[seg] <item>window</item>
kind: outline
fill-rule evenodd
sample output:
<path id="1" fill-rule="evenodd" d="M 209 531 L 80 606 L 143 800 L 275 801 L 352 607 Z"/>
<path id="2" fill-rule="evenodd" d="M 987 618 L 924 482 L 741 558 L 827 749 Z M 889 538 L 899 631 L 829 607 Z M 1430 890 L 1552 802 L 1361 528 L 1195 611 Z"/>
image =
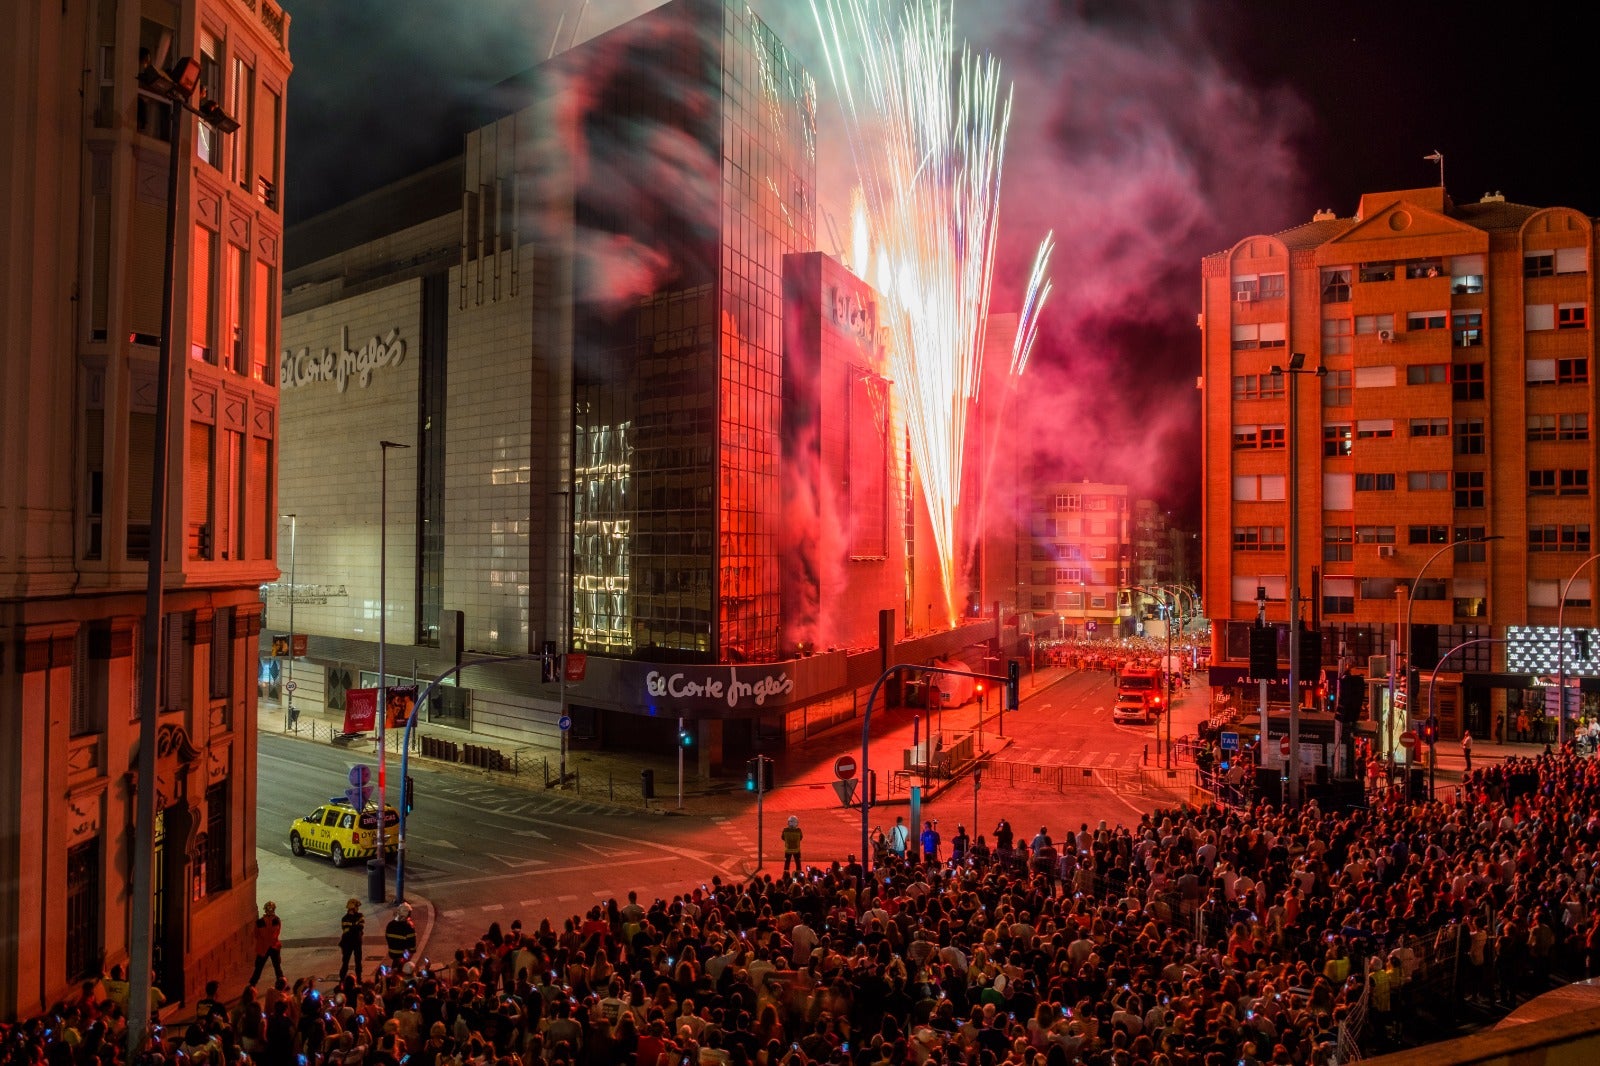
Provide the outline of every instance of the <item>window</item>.
<path id="1" fill-rule="evenodd" d="M 233 77 L 232 90 L 226 110 L 239 124 L 238 130 L 230 135 L 230 177 L 242 187 L 253 193 L 252 184 L 253 173 L 250 156 L 250 144 L 254 131 L 251 120 L 251 104 L 254 92 L 254 70 L 243 58 L 235 57 L 233 65 Z"/>
<path id="2" fill-rule="evenodd" d="M 1354 612 L 1356 583 L 1353 577 L 1324 577 L 1323 582 L 1323 614 L 1348 614 Z"/>
<path id="3" fill-rule="evenodd" d="M 1585 441 L 1589 439 L 1589 417 L 1587 413 L 1576 413 L 1558 415 L 1558 439 L 1564 441 Z"/>
<path id="4" fill-rule="evenodd" d="M 1394 526 L 1377 526 L 1368 525 L 1356 527 L 1356 539 L 1359 544 L 1396 544 L 1396 530 Z"/>
<path id="5" fill-rule="evenodd" d="M 1358 367 L 1354 370 L 1354 384 L 1356 388 L 1391 387 L 1397 383 L 1396 368 L 1392 365 L 1379 365 Z"/>
<path id="6" fill-rule="evenodd" d="M 200 71 L 196 104 L 205 99 L 220 103 L 223 98 L 222 71 L 220 52 L 216 38 L 208 29 L 201 26 L 199 51 Z M 220 172 L 222 166 L 221 134 L 208 122 L 199 122 L 196 127 L 196 155 L 201 160 Z"/>
<path id="7" fill-rule="evenodd" d="M 1580 246 L 1559 249 L 1555 249 L 1555 270 L 1558 275 L 1581 274 L 1587 272 L 1587 262 L 1588 254 L 1586 248 Z"/>
<path id="8" fill-rule="evenodd" d="M 1524 253 L 1524 278 L 1533 278 L 1555 276 L 1555 259 L 1553 251 L 1540 251 L 1538 252 Z"/>
<path id="9" fill-rule="evenodd" d="M 1456 401 L 1483 400 L 1485 395 L 1484 363 L 1464 363 L 1454 365 L 1451 372 L 1452 388 L 1452 399 Z"/>
<path id="10" fill-rule="evenodd" d="M 1449 377 L 1449 364 L 1419 364 L 1411 365 L 1406 368 L 1408 385 L 1440 384 L 1447 382 Z"/>
<path id="11" fill-rule="evenodd" d="M 1233 434 L 1233 445 L 1235 449 L 1254 449 L 1258 447 L 1259 426 L 1251 424 L 1234 425 Z"/>
<path id="12" fill-rule="evenodd" d="M 1526 440 L 1531 441 L 1553 441 L 1557 439 L 1557 419 L 1555 415 L 1529 415 L 1526 421 L 1527 431 Z"/>
<path id="13" fill-rule="evenodd" d="M 1338 302 L 1346 302 L 1350 300 L 1351 268 L 1347 267 L 1324 268 L 1321 272 L 1321 298 L 1323 303 Z"/>
<path id="14" fill-rule="evenodd" d="M 228 241 L 226 248 L 223 297 L 224 335 L 221 339 L 223 347 L 223 367 L 241 374 L 249 372 L 245 360 L 247 270 L 245 249 Z"/>
<path id="15" fill-rule="evenodd" d="M 66 979 L 74 982 L 100 975 L 102 966 L 102 932 L 104 925 L 100 900 L 105 893 L 101 883 L 101 839 L 97 836 L 68 849 L 66 857 L 66 922 L 65 931 L 66 953 Z"/>
<path id="16" fill-rule="evenodd" d="M 1452 342 L 1455 347 L 1476 347 L 1482 345 L 1482 312 L 1462 312 L 1453 314 L 1451 320 Z"/>
<path id="17" fill-rule="evenodd" d="M 1359 583 L 1359 595 L 1362 600 L 1386 600 L 1393 601 L 1397 583 L 1395 578 L 1364 578 Z"/>
<path id="18" fill-rule="evenodd" d="M 227 890 L 231 885 L 229 862 L 229 781 L 225 779 L 205 788 L 206 813 L 205 850 L 203 854 L 205 891 L 208 895 Z"/>
<path id="19" fill-rule="evenodd" d="M 1408 528 L 1408 538 L 1407 543 L 1412 545 L 1441 544 L 1449 543 L 1447 526 L 1439 525 L 1413 525 Z"/>
<path id="20" fill-rule="evenodd" d="M 1241 501 L 1282 501 L 1285 497 L 1285 479 L 1283 475 L 1240 475 L 1233 478 L 1234 490 L 1233 499 Z"/>
<path id="21" fill-rule="evenodd" d="M 1323 319 L 1322 327 L 1323 355 L 1351 353 L 1353 323 L 1349 318 Z"/>
<path id="22" fill-rule="evenodd" d="M 1258 275 L 1237 275 L 1232 278 L 1231 289 L 1235 302 L 1248 302 L 1256 298 L 1259 293 L 1259 279 Z"/>
<path id="23" fill-rule="evenodd" d="M 1470 254 L 1452 257 L 1451 264 L 1452 293 L 1457 295 L 1482 293 L 1484 279 L 1486 257 L 1482 254 Z"/>
<path id="24" fill-rule="evenodd" d="M 1555 384 L 1556 376 L 1556 361 L 1552 359 L 1528 359 L 1525 364 L 1525 382 L 1530 385 Z"/>
<path id="25" fill-rule="evenodd" d="M 1591 549 L 1590 526 L 1586 523 L 1574 525 L 1561 525 L 1560 530 L 1560 550 L 1566 552 L 1576 552 L 1589 553 Z"/>
<path id="26" fill-rule="evenodd" d="M 1328 370 L 1324 376 L 1322 397 L 1324 406 L 1350 406 L 1353 402 L 1353 370 Z"/>
<path id="27" fill-rule="evenodd" d="M 1438 258 L 1407 259 L 1403 263 L 1405 277 L 1409 279 L 1432 278 L 1440 276 L 1443 271 L 1443 261 Z"/>
<path id="28" fill-rule="evenodd" d="M 1356 424 L 1356 439 L 1383 439 L 1394 438 L 1394 421 L 1390 419 L 1373 419 L 1371 420 L 1359 420 Z"/>
<path id="29" fill-rule="evenodd" d="M 1367 491 L 1392 491 L 1395 487 L 1395 475 L 1391 473 L 1356 473 L 1355 478 L 1355 488 L 1356 492 Z"/>
<path id="30" fill-rule="evenodd" d="M 1449 318 L 1447 312 L 1443 310 L 1435 311 L 1407 312 L 1407 331 L 1440 330 L 1446 328 Z"/>
<path id="31" fill-rule="evenodd" d="M 1582 358 L 1556 359 L 1555 376 L 1556 384 L 1571 384 L 1584 383 L 1588 382 L 1587 358 Z"/>
<path id="32" fill-rule="evenodd" d="M 1527 492 L 1531 496 L 1552 496 L 1556 494 L 1556 469 L 1529 469 L 1527 482 L 1528 486 Z"/>
<path id="33" fill-rule="evenodd" d="M 1486 533 L 1485 527 L 1454 527 L 1454 550 L 1452 554 L 1456 562 L 1486 562 L 1488 545 L 1484 540 Z"/>
<path id="34" fill-rule="evenodd" d="M 232 696 L 233 608 L 219 608 L 213 613 L 211 642 L 210 697 L 214 699 L 227 699 Z"/>
<path id="35" fill-rule="evenodd" d="M 1355 319 L 1355 332 L 1359 335 L 1371 335 L 1383 330 L 1393 331 L 1395 319 L 1393 314 L 1377 314 L 1373 315 L 1358 315 Z"/>
<path id="36" fill-rule="evenodd" d="M 1261 323 L 1259 329 L 1259 344 L 1262 349 L 1275 348 L 1283 348 L 1286 344 L 1286 325 L 1282 322 L 1275 323 Z"/>
<path id="37" fill-rule="evenodd" d="M 1409 423 L 1410 437 L 1444 437 L 1449 435 L 1450 421 L 1444 418 L 1423 418 L 1421 419 L 1411 419 Z"/>
<path id="38" fill-rule="evenodd" d="M 1562 330 L 1587 328 L 1586 303 L 1564 303 L 1557 306 L 1557 328 Z"/>
<path id="39" fill-rule="evenodd" d="M 1076 583 L 1082 581 L 1082 572 L 1080 568 L 1057 568 L 1055 571 L 1054 584 Z"/>
<path id="40" fill-rule="evenodd" d="M 1465 419 L 1455 421 L 1455 454 L 1462 455 L 1483 454 L 1485 449 L 1485 438 L 1484 421 L 1480 419 Z"/>
<path id="41" fill-rule="evenodd" d="M 1377 261 L 1359 264 L 1359 280 L 1363 282 L 1392 281 L 1395 277 L 1395 265 L 1393 261 Z"/>
<path id="42" fill-rule="evenodd" d="M 1253 350 L 1259 348 L 1259 326 L 1255 324 L 1240 324 L 1232 326 L 1232 349 L 1236 351 L 1241 350 Z"/>
<path id="43" fill-rule="evenodd" d="M 195 227 L 192 254 L 190 262 L 189 333 L 192 360 L 210 363 L 216 362 L 215 352 L 217 315 L 215 300 L 216 276 L 219 265 L 219 236 L 200 224 Z"/>
<path id="44" fill-rule="evenodd" d="M 253 282 L 250 299 L 249 372 L 254 379 L 265 384 L 273 384 L 273 370 L 275 361 L 269 347 L 271 324 L 275 319 L 276 292 L 275 269 L 258 258 L 253 265 Z"/>
<path id="45" fill-rule="evenodd" d="M 1238 425 L 1234 427 L 1234 448 L 1239 449 L 1280 449 L 1286 446 L 1285 426 L 1280 425 L 1270 426 Z"/>
<path id="46" fill-rule="evenodd" d="M 1238 375 L 1233 378 L 1233 398 L 1237 400 L 1268 399 L 1281 399 L 1285 396 L 1284 379 L 1283 375 L 1257 374 Z"/>
<path id="47" fill-rule="evenodd" d="M 1560 495 L 1567 496 L 1587 496 L 1589 492 L 1589 472 L 1587 468 L 1579 468 L 1567 469 L 1559 470 L 1560 484 Z"/>
<path id="48" fill-rule="evenodd" d="M 1444 578 L 1427 578 L 1415 582 L 1410 593 L 1410 598 L 1417 600 L 1426 600 L 1441 601 L 1445 598 L 1446 590 Z"/>
<path id="49" fill-rule="evenodd" d="M 1324 455 L 1328 457 L 1341 457 L 1350 456 L 1352 449 L 1352 427 L 1350 423 L 1333 423 L 1323 425 L 1323 435 Z"/>
<path id="50" fill-rule="evenodd" d="M 1054 500 L 1054 510 L 1059 511 L 1076 511 L 1081 509 L 1081 497 L 1076 494 L 1056 494 Z"/>
<path id="51" fill-rule="evenodd" d="M 1555 326 L 1555 306 L 1551 304 L 1525 305 L 1525 331 L 1536 331 L 1553 330 Z"/>
<path id="52" fill-rule="evenodd" d="M 1322 503 L 1323 509 L 1328 511 L 1349 510 L 1354 508 L 1354 479 L 1351 473 L 1324 472 L 1322 478 L 1323 498 Z"/>
<path id="53" fill-rule="evenodd" d="M 1407 483 L 1409 491 L 1441 491 L 1449 488 L 1449 473 L 1445 471 L 1410 471 L 1407 475 Z"/>
<path id="54" fill-rule="evenodd" d="M 1453 473 L 1454 497 L 1454 507 L 1459 508 L 1481 508 L 1485 506 L 1485 475 L 1483 471 L 1457 471 Z"/>
<path id="55" fill-rule="evenodd" d="M 1328 562 L 1344 562 L 1353 560 L 1354 526 L 1325 526 L 1323 538 L 1323 561 Z"/>
<path id="56" fill-rule="evenodd" d="M 1285 275 L 1281 273 L 1261 274 L 1258 280 L 1258 294 L 1261 299 L 1283 298 L 1286 293 Z"/>
<path id="57" fill-rule="evenodd" d="M 70 736 L 77 737 L 98 733 L 105 728 L 109 707 L 110 685 L 111 632 L 109 621 L 101 620 L 83 624 L 77 632 L 73 664 L 73 683 L 70 728 Z"/>

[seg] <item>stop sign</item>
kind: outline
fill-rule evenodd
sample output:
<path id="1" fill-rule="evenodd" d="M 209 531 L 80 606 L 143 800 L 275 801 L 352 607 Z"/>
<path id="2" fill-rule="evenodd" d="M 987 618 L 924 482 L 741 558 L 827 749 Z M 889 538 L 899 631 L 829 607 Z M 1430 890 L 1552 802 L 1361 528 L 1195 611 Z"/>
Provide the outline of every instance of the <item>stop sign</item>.
<path id="1" fill-rule="evenodd" d="M 1281 738 L 1279 746 L 1280 750 L 1280 754 L 1284 757 L 1288 757 L 1291 753 L 1290 748 L 1290 738 L 1286 736 Z"/>
<path id="2" fill-rule="evenodd" d="M 834 769 L 836 777 L 841 780 L 847 780 L 855 777 L 857 770 L 857 761 L 852 755 L 841 755 L 835 760 Z"/>
<path id="3" fill-rule="evenodd" d="M 1414 749 L 1417 746 L 1418 740 L 1417 734 L 1411 730 L 1407 730 L 1402 732 L 1399 738 L 1400 744 L 1409 751 Z"/>

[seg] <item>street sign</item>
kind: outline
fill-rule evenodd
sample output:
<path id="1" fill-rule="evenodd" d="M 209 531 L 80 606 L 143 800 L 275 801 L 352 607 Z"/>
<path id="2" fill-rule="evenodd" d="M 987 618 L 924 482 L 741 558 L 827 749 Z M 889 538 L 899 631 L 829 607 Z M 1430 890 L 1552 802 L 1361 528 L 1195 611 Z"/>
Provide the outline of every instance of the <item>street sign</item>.
<path id="1" fill-rule="evenodd" d="M 1236 732 L 1221 732 L 1219 738 L 1220 747 L 1224 750 L 1239 750 L 1239 734 Z"/>
<path id="2" fill-rule="evenodd" d="M 1399 738 L 1399 742 L 1408 752 L 1414 750 L 1418 743 L 1418 736 L 1414 731 L 1410 730 L 1403 731 Z"/>
<path id="3" fill-rule="evenodd" d="M 348 775 L 348 780 L 353 787 L 362 788 L 368 784 L 371 772 L 370 767 L 363 763 L 352 766 Z"/>
<path id="4" fill-rule="evenodd" d="M 292 693 L 297 690 L 297 682 L 291 680 L 286 683 L 285 687 L 288 692 Z"/>
<path id="5" fill-rule="evenodd" d="M 842 781 L 855 778 L 857 770 L 857 761 L 852 755 L 840 755 L 834 763 L 834 772 L 837 778 Z"/>
<path id="6" fill-rule="evenodd" d="M 1096 632 L 1098 627 L 1096 620 L 1090 619 L 1085 622 L 1085 630 L 1091 633 Z"/>
<path id="7" fill-rule="evenodd" d="M 847 807 L 853 805 L 854 795 L 858 782 L 853 779 L 842 779 L 834 782 L 832 786 L 842 805 Z"/>
<path id="8" fill-rule="evenodd" d="M 1280 739 L 1279 749 L 1280 755 L 1286 758 L 1290 756 L 1291 752 L 1290 738 L 1286 736 Z"/>
<path id="9" fill-rule="evenodd" d="M 562 732 L 566 732 L 570 730 L 572 723 L 570 716 L 566 715 L 562 715 L 558 720 L 558 727 Z"/>

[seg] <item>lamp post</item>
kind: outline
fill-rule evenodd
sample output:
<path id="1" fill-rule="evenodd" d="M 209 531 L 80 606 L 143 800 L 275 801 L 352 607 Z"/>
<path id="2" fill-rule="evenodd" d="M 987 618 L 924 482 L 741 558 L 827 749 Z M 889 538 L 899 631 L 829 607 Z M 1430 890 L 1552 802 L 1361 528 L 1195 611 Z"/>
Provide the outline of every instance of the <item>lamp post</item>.
<path id="1" fill-rule="evenodd" d="M 1462 544 L 1482 543 L 1505 539 L 1500 533 L 1486 536 L 1461 539 L 1447 544 L 1438 549 L 1422 565 L 1412 586 L 1412 593 L 1407 599 L 1405 622 L 1402 635 L 1408 671 L 1415 665 L 1411 658 L 1410 639 L 1412 623 L 1412 614 L 1416 598 L 1415 594 L 1429 566 L 1444 553 Z M 1397 675 L 1397 655 L 1391 657 L 1390 667 L 1391 677 L 1391 690 L 1393 692 Z M 1410 691 L 1408 683 L 1408 714 L 1414 714 L 1416 693 Z"/>
<path id="2" fill-rule="evenodd" d="M 1557 646 L 1558 714 L 1557 749 L 1559 751 L 1565 741 L 1565 723 L 1567 718 L 1564 650 L 1565 643 L 1564 620 L 1564 607 L 1570 587 L 1582 570 L 1600 558 L 1600 552 L 1591 555 L 1578 565 L 1560 589 L 1556 638 Z"/>
<path id="3" fill-rule="evenodd" d="M 225 134 L 238 131 L 239 123 L 202 95 L 197 104 L 194 99 L 200 76 L 200 64 L 192 58 L 180 58 L 170 73 L 161 70 L 144 53 L 138 77 L 139 92 L 170 107 L 168 126 L 169 156 L 162 286 L 161 330 L 158 360 L 145 614 L 143 625 L 139 699 L 140 721 L 136 763 L 136 789 L 130 911 L 129 1003 L 126 1046 L 130 1062 L 141 1055 L 149 1026 L 154 946 L 154 878 L 158 723 L 161 674 L 161 636 L 168 518 L 167 491 L 173 358 L 174 259 L 177 245 L 181 116 L 189 113 Z"/>
<path id="4" fill-rule="evenodd" d="M 1297 805 L 1301 794 L 1299 759 L 1300 713 L 1300 633 L 1299 626 L 1300 594 L 1298 581 L 1299 545 L 1298 489 L 1297 380 L 1300 375 L 1310 374 L 1320 378 L 1327 370 L 1319 365 L 1313 372 L 1304 368 L 1305 354 L 1292 352 L 1287 368 L 1275 365 L 1270 368 L 1274 376 L 1287 375 L 1287 413 L 1286 425 L 1288 470 L 1286 500 L 1288 508 L 1287 531 L 1288 548 L 1289 700 L 1289 737 L 1288 804 Z"/>
<path id="5" fill-rule="evenodd" d="M 410 445 L 382 439 L 380 446 L 380 609 L 378 663 L 379 680 L 377 700 L 377 736 L 379 752 L 378 794 L 378 844 L 374 861 L 380 877 L 371 883 L 381 886 L 385 877 L 386 857 L 385 845 L 387 800 L 386 785 L 387 748 L 386 743 L 387 700 L 386 639 L 387 600 L 386 595 L 387 493 L 387 454 L 390 449 L 408 449 Z M 371 902 L 382 902 L 380 898 Z"/>
<path id="6" fill-rule="evenodd" d="M 286 694 L 286 708 L 284 720 L 284 732 L 288 732 L 291 723 L 297 724 L 297 714 L 294 707 L 294 697 L 295 687 L 293 674 L 295 654 L 296 550 L 297 514 L 291 513 L 280 516 L 291 521 L 291 575 L 289 595 L 289 653 L 287 657 L 287 676 L 284 690 Z"/>
<path id="7" fill-rule="evenodd" d="M 1427 703 L 1428 717 L 1431 722 L 1434 716 L 1434 704 L 1435 684 L 1439 667 L 1443 662 L 1465 648 L 1478 644 L 1491 643 L 1503 644 L 1507 641 L 1502 638 L 1474 638 L 1463 642 L 1450 649 L 1440 657 L 1430 672 Z M 1429 799 L 1434 797 L 1437 736 L 1437 725 L 1430 730 L 1429 789 Z"/>

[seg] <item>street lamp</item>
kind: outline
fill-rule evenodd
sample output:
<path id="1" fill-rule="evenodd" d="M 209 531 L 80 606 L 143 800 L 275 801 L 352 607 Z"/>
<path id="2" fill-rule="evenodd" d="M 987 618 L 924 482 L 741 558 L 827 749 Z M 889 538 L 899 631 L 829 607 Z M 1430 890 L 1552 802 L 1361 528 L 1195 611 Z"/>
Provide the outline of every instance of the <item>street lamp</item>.
<path id="1" fill-rule="evenodd" d="M 1302 375 L 1325 376 L 1326 368 L 1320 365 L 1313 371 L 1304 370 L 1305 354 L 1292 352 L 1287 368 L 1275 365 L 1269 369 L 1274 376 L 1287 375 L 1287 416 L 1286 423 L 1288 472 L 1287 483 L 1288 528 L 1289 658 L 1289 735 L 1288 804 L 1297 805 L 1300 798 L 1299 740 L 1300 732 L 1300 633 L 1299 626 L 1300 596 L 1298 580 L 1298 531 L 1299 527 L 1297 473 L 1298 454 L 1297 417 L 1297 378 Z"/>
<path id="2" fill-rule="evenodd" d="M 181 116 L 190 113 L 225 134 L 237 131 L 240 124 L 204 95 L 195 103 L 200 64 L 192 58 L 179 59 L 170 72 L 163 71 L 143 52 L 138 76 L 139 92 L 169 106 L 168 130 L 169 152 L 162 287 L 161 329 L 158 359 L 147 580 L 139 698 L 140 722 L 136 767 L 136 793 L 130 913 L 129 1003 L 126 1047 L 130 1061 L 141 1055 L 149 1024 L 153 957 L 154 866 L 158 724 L 167 519 L 167 493 L 173 353 L 174 260 L 177 242 Z"/>
<path id="3" fill-rule="evenodd" d="M 296 568 L 296 548 L 297 514 L 291 513 L 280 516 L 291 521 L 291 575 L 289 594 L 289 646 L 287 660 L 287 675 L 284 690 L 286 694 L 286 707 L 284 721 L 284 732 L 288 732 L 291 724 L 297 724 L 297 713 L 294 706 L 295 683 L 293 674 L 295 657 L 295 632 Z"/>
<path id="4" fill-rule="evenodd" d="M 1503 534 L 1492 535 L 1460 539 L 1442 546 L 1427 559 L 1419 570 L 1416 578 L 1412 585 L 1412 595 L 1408 596 L 1404 629 L 1402 634 L 1405 647 L 1408 672 L 1414 665 L 1410 653 L 1410 639 L 1412 628 L 1412 614 L 1416 598 L 1415 594 L 1429 566 L 1444 553 L 1462 544 L 1482 543 L 1505 539 Z M 1390 659 L 1391 691 L 1394 692 L 1398 655 L 1392 655 Z M 1415 715 L 1414 702 L 1417 694 L 1410 691 L 1408 676 L 1407 696 L 1408 706 L 1408 714 Z"/>
<path id="5" fill-rule="evenodd" d="M 1458 652 L 1473 645 L 1491 643 L 1502 644 L 1508 642 L 1502 638 L 1473 638 L 1456 645 L 1440 657 L 1430 672 L 1427 702 L 1428 719 L 1431 724 L 1434 717 L 1434 703 L 1435 687 L 1439 666 Z M 1429 799 L 1434 798 L 1437 737 L 1437 725 L 1433 723 L 1428 731 L 1430 752 L 1429 765 Z"/>
<path id="6" fill-rule="evenodd" d="M 387 716 L 386 631 L 387 608 L 386 585 L 387 506 L 387 454 L 390 449 L 409 449 L 411 445 L 385 440 L 380 440 L 380 572 L 378 672 L 379 680 L 377 699 L 377 736 L 379 755 L 377 823 L 378 827 L 378 843 L 375 861 L 378 877 L 369 879 L 369 890 L 375 886 L 380 896 L 371 902 L 382 902 L 383 885 L 386 878 L 386 818 L 387 808 L 386 775 L 387 750 L 385 733 Z"/>
<path id="7" fill-rule="evenodd" d="M 1570 587 L 1582 570 L 1600 558 L 1600 552 L 1591 555 L 1576 567 L 1565 583 L 1561 586 L 1558 604 L 1558 619 L 1556 639 L 1557 644 L 1558 714 L 1557 748 L 1558 752 L 1565 740 L 1565 724 L 1567 715 L 1566 702 L 1565 667 L 1564 648 L 1565 644 L 1564 621 L 1564 607 Z"/>

